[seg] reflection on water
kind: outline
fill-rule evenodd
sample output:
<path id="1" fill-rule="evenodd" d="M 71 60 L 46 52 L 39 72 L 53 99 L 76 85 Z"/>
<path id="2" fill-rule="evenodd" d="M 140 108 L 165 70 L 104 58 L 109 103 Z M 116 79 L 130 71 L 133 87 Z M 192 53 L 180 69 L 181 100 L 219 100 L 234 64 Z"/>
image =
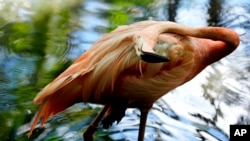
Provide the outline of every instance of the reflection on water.
<path id="1" fill-rule="evenodd" d="M 0 136 L 1 140 L 81 140 L 82 132 L 96 115 L 100 109 L 100 105 L 82 104 L 77 104 L 49 120 L 45 127 L 36 129 L 30 139 L 25 135 L 29 129 L 29 124 L 38 107 L 32 104 L 32 100 L 41 89 L 67 67 L 75 59 L 91 46 L 102 34 L 106 33 L 120 25 L 148 19 L 176 21 L 193 27 L 210 25 L 217 26 L 225 26 L 236 30 L 241 36 L 241 45 L 234 53 L 217 63 L 210 66 L 192 81 L 176 89 L 155 103 L 148 117 L 145 141 L 162 140 L 181 140 L 185 141 L 208 140 L 218 140 L 227 141 L 229 137 L 229 124 L 250 124 L 249 112 L 250 108 L 250 87 L 249 83 L 250 69 L 249 30 L 250 3 L 244 0 L 227 2 L 212 0 L 200 0 L 188 1 L 182 0 L 170 1 L 166 0 L 128 1 L 82 1 L 78 0 L 68 1 L 30 1 L 21 0 L 15 1 L 1 2 L 0 7 L 0 32 L 0 118 Z M 137 136 L 140 112 L 135 109 L 128 109 L 124 118 L 118 125 L 112 127 L 108 130 L 98 129 L 95 139 L 99 141 L 116 140 L 136 140 Z"/>

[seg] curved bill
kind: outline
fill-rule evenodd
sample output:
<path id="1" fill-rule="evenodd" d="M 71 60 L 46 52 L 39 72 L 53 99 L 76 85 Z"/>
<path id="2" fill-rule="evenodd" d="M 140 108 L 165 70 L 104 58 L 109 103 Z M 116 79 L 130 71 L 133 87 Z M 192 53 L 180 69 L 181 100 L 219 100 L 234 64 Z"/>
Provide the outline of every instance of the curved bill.
<path id="1" fill-rule="evenodd" d="M 151 46 L 155 46 L 154 45 L 154 43 L 150 43 L 153 45 L 150 46 L 146 41 L 141 35 L 137 35 L 139 36 L 135 36 L 134 39 L 135 44 L 134 47 L 136 51 L 136 54 L 141 57 L 142 60 L 149 63 L 157 63 L 166 62 L 170 61 L 170 59 L 164 56 L 160 55 L 156 53 Z"/>
<path id="2" fill-rule="evenodd" d="M 166 62 L 170 61 L 170 59 L 164 56 L 156 54 L 157 53 L 147 52 L 142 51 L 142 54 L 140 55 L 142 60 L 149 63 L 157 63 Z"/>

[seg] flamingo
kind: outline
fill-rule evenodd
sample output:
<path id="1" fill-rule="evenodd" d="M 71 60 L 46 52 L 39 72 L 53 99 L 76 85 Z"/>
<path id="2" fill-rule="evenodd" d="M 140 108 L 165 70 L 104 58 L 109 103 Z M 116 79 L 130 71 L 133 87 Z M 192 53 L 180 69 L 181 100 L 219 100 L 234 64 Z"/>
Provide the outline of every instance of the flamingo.
<path id="1" fill-rule="evenodd" d="M 110 127 L 114 121 L 119 122 L 123 117 L 127 108 L 137 108 L 141 111 L 138 137 L 138 141 L 143 141 L 147 117 L 148 113 L 154 102 L 175 88 L 189 81 L 209 65 L 219 60 L 234 51 L 238 46 L 240 41 L 237 33 L 227 28 L 221 27 L 204 27 L 194 28 L 173 22 L 165 21 L 143 21 L 132 24 L 120 26 L 112 32 L 105 35 L 98 41 L 87 51 L 74 61 L 72 65 L 44 88 L 34 99 L 34 104 L 40 104 L 40 108 L 35 116 L 28 134 L 30 136 L 37 123 L 40 121 L 42 125 L 52 116 L 79 102 L 102 104 L 104 107 L 88 127 L 83 134 L 83 139 L 87 141 L 94 141 L 94 133 L 101 122 L 104 128 Z"/>

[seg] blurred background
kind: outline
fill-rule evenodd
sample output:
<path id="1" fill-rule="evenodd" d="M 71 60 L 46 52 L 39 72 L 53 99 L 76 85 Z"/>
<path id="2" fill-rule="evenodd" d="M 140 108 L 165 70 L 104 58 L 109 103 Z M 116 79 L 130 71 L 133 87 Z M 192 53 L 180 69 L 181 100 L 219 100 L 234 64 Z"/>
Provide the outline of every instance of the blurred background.
<path id="1" fill-rule="evenodd" d="M 32 100 L 40 90 L 66 68 L 104 34 L 110 32 L 119 25 L 128 24 L 144 20 L 152 20 L 173 21 L 194 27 L 211 26 L 223 26 L 234 30 L 240 35 L 241 43 L 239 47 L 235 52 L 218 62 L 210 66 L 191 81 L 169 93 L 155 103 L 148 117 L 145 141 L 229 141 L 229 124 L 250 124 L 250 50 L 250 1 L 242 0 L 143 0 L 69 0 L 0 0 L 0 122 L 0 141 L 7 141 L 78 141 L 82 140 L 82 133 L 97 114 L 102 106 L 85 103 L 79 103 L 52 118 L 42 127 L 37 127 L 30 138 L 26 138 L 30 127 L 30 123 L 39 106 L 33 105 Z M 137 136 L 140 112 L 136 109 L 128 109 L 126 115 L 118 125 L 112 126 L 109 130 L 99 129 L 95 135 L 96 141 L 135 141 Z"/>

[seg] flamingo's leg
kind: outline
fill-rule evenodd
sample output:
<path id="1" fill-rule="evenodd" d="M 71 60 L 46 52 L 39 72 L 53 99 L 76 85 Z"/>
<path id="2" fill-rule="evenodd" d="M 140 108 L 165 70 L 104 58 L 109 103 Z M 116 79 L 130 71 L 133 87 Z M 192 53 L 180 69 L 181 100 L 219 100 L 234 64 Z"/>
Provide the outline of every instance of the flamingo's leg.
<path id="1" fill-rule="evenodd" d="M 140 119 L 139 132 L 138 137 L 138 141 L 144 141 L 144 136 L 145 132 L 146 124 L 148 113 L 150 109 L 151 108 L 148 108 L 144 109 L 140 109 L 141 113 Z"/>
<path id="2" fill-rule="evenodd" d="M 91 123 L 88 127 L 84 132 L 83 135 L 84 141 L 93 141 L 94 139 L 93 133 L 94 135 L 94 133 L 98 128 L 99 123 L 102 119 L 109 107 L 110 106 L 106 105 L 104 107 L 97 116 Z"/>

